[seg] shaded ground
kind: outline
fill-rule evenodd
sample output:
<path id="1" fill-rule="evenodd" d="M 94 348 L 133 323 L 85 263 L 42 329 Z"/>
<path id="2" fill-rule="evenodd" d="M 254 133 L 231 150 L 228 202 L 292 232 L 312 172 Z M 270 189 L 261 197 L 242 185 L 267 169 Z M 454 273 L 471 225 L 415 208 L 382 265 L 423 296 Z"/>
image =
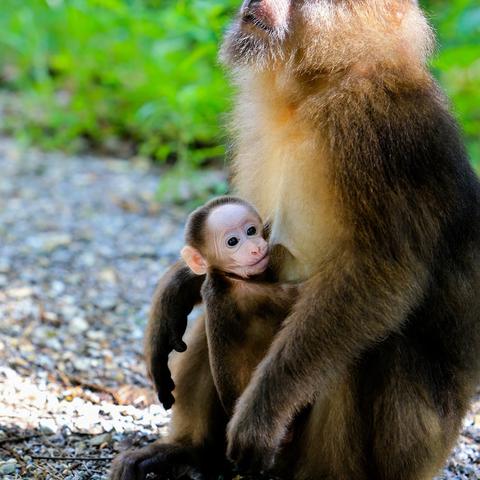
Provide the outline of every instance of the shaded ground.
<path id="1" fill-rule="evenodd" d="M 169 416 L 156 402 L 146 380 L 142 357 L 142 338 L 148 306 L 155 283 L 165 269 L 178 256 L 186 212 L 177 208 L 163 208 L 153 201 L 159 173 L 144 164 L 105 159 L 68 157 L 31 151 L 21 152 L 13 142 L 2 140 L 0 147 L 0 479 L 105 479 L 112 456 L 130 445 L 142 444 L 167 432 Z M 480 402 L 476 399 L 456 449 L 439 479 L 480 479 Z"/>

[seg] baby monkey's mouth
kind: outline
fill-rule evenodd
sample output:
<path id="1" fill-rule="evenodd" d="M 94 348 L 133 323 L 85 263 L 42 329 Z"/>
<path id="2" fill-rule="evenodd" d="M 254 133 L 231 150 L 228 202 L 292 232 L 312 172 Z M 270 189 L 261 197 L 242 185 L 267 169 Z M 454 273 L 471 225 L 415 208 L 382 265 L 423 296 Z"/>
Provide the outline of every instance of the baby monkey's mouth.
<path id="1" fill-rule="evenodd" d="M 255 262 L 250 265 L 251 267 L 255 266 L 259 264 L 265 260 L 269 261 L 268 260 L 268 252 L 264 254 L 259 260 Z"/>

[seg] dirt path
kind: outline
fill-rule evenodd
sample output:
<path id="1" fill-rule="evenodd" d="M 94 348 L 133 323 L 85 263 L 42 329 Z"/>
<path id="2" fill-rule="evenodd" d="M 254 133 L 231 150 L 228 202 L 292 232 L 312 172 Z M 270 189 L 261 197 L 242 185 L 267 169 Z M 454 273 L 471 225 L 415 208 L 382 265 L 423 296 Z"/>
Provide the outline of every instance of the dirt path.
<path id="1" fill-rule="evenodd" d="M 13 141 L 0 140 L 0 479 L 105 479 L 111 457 L 127 446 L 145 443 L 166 432 L 170 416 L 156 402 L 146 380 L 142 357 L 142 338 L 148 306 L 155 283 L 165 269 L 178 255 L 186 212 L 177 208 L 163 208 L 153 201 L 159 173 L 146 165 L 118 160 L 45 154 L 32 151 L 22 152 Z M 480 401 L 465 422 L 465 429 L 441 479 L 480 479 Z"/>

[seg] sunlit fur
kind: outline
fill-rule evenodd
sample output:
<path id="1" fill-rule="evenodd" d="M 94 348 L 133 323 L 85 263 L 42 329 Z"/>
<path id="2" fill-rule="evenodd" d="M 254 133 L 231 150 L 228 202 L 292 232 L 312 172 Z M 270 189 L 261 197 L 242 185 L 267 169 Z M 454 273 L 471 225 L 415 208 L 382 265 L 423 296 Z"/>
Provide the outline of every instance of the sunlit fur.
<path id="1" fill-rule="evenodd" d="M 237 192 L 254 203 L 264 219 L 272 224 L 272 243 L 282 244 L 296 258 L 294 262 L 287 254 L 284 271 L 287 278 L 305 278 L 317 270 L 335 247 L 348 239 L 348 228 L 343 221 L 341 200 L 332 166 L 336 152 L 332 149 L 337 132 L 331 130 L 328 121 L 343 122 L 346 129 L 353 109 L 357 115 L 363 115 L 363 98 L 369 98 L 381 112 L 389 108 L 389 99 L 381 83 L 395 91 L 423 85 L 427 88 L 434 88 L 425 63 L 432 44 L 431 32 L 421 11 L 409 1 L 319 1 L 292 2 L 290 23 L 281 27 L 286 32 L 284 40 L 272 33 L 274 40 L 266 39 L 263 33 L 255 35 L 249 32 L 249 38 L 261 46 L 253 48 L 239 60 L 235 48 L 237 40 L 243 41 L 245 34 L 239 23 L 234 24 L 226 39 L 223 58 L 231 67 L 238 90 L 231 124 L 234 143 L 234 185 Z M 348 103 L 348 111 L 343 104 L 350 95 L 357 101 Z M 336 119 L 331 115 L 337 105 Z"/>
<path id="2" fill-rule="evenodd" d="M 224 42 L 220 52 L 220 58 L 227 62 L 242 64 L 248 64 L 260 69 L 269 68 L 272 62 L 283 62 L 286 60 L 282 46 L 285 42 L 288 31 L 288 17 L 289 3 L 281 0 L 277 2 L 270 2 L 271 13 L 275 21 L 269 25 L 269 32 L 263 31 L 263 27 L 254 19 L 253 25 L 246 25 L 243 21 L 243 12 L 240 11 L 235 21 L 226 33 Z M 255 30 L 255 34 L 251 33 Z"/>
<path id="3" fill-rule="evenodd" d="M 306 71 L 310 74 L 315 73 L 330 73 L 351 67 L 356 64 L 367 65 L 391 64 L 397 62 L 402 64 L 411 63 L 411 67 L 422 65 L 432 49 L 433 40 L 430 28 L 424 16 L 418 7 L 408 0 L 378 0 L 374 2 L 365 0 L 279 0 L 271 3 L 279 12 L 279 23 L 274 24 L 269 34 L 255 32 L 244 26 L 240 15 L 227 31 L 220 55 L 221 60 L 235 71 L 234 79 L 239 80 L 237 67 L 249 66 L 253 70 L 260 71 L 282 69 L 286 66 L 289 71 Z M 288 17 L 282 14 L 286 10 L 290 11 Z"/>

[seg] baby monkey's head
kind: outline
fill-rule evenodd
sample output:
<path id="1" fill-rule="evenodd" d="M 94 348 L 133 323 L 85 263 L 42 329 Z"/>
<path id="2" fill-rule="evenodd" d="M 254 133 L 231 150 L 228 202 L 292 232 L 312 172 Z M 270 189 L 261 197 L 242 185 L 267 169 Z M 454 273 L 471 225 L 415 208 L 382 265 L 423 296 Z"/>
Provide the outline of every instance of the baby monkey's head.
<path id="1" fill-rule="evenodd" d="M 268 245 L 265 239 L 262 221 L 258 213 L 252 205 L 238 197 L 224 196 L 213 199 L 191 213 L 186 224 L 185 233 L 186 246 L 181 251 L 182 257 L 193 272 L 199 275 L 205 274 L 211 268 L 237 275 L 246 278 L 263 273 L 268 265 Z"/>

